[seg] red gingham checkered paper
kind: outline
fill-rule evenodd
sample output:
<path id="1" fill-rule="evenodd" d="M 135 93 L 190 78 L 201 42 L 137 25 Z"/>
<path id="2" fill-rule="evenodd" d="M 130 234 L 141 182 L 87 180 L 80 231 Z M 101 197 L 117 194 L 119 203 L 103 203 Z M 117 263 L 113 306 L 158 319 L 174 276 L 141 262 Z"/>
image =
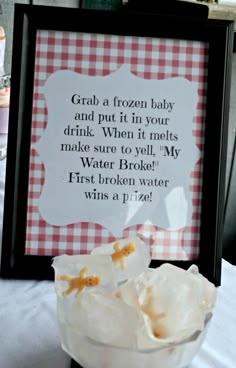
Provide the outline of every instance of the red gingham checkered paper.
<path id="1" fill-rule="evenodd" d="M 108 35 L 57 31 L 39 30 L 37 34 L 34 82 L 33 109 L 31 139 L 31 145 L 38 141 L 43 134 L 47 124 L 47 111 L 42 89 L 48 77 L 54 72 L 64 69 L 90 76 L 105 76 L 117 70 L 124 64 L 128 65 L 133 74 L 145 79 L 159 80 L 172 77 L 183 77 L 198 84 L 198 97 L 197 112 L 193 120 L 193 134 L 196 144 L 201 151 L 201 158 L 196 164 L 191 174 L 190 183 L 190 188 L 193 198 L 193 209 L 191 226 L 182 228 L 177 231 L 168 231 L 157 226 L 140 224 L 124 229 L 122 237 L 137 235 L 146 239 L 150 246 L 152 258 L 163 260 L 193 260 L 198 258 L 199 250 L 199 241 L 202 185 L 202 159 L 203 155 L 207 68 L 208 56 L 208 43 L 196 41 L 137 37 L 130 36 Z M 41 216 L 38 210 L 38 203 L 44 182 L 44 166 L 37 152 L 31 146 L 30 157 L 26 241 L 26 255 L 33 255 L 87 254 L 96 246 L 114 241 L 114 236 L 105 228 L 98 224 L 84 222 L 76 223 L 65 226 L 53 226 L 47 223 Z"/>

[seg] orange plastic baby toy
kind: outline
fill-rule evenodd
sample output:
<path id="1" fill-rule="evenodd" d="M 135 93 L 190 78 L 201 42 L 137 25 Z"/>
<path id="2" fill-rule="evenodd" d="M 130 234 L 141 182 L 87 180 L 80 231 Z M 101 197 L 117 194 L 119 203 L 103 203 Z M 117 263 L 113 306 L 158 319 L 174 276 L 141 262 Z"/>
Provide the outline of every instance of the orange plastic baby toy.
<path id="1" fill-rule="evenodd" d="M 120 264 L 121 268 L 124 269 L 126 265 L 126 261 L 125 257 L 127 257 L 136 250 L 136 248 L 134 244 L 130 242 L 131 243 L 127 243 L 122 249 L 120 249 L 119 244 L 119 242 L 115 242 L 114 247 L 113 245 L 114 251 L 115 252 L 111 254 L 112 260 L 115 265 Z"/>
<path id="2" fill-rule="evenodd" d="M 66 281 L 69 283 L 69 287 L 62 293 L 63 296 L 67 296 L 72 292 L 77 289 L 76 296 L 77 296 L 83 291 L 85 287 L 91 287 L 95 286 L 99 284 L 100 280 L 99 276 L 95 275 L 88 276 L 86 277 L 85 275 L 88 271 L 87 267 L 83 267 L 80 271 L 78 277 L 71 276 L 67 275 L 60 275 L 56 277 L 56 280 L 61 281 Z"/>

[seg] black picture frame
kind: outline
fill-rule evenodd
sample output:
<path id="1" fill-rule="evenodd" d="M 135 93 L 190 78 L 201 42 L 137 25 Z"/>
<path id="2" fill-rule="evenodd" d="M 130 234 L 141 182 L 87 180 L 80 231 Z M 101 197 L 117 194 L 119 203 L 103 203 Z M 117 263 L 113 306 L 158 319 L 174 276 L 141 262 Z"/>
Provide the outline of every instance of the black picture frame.
<path id="1" fill-rule="evenodd" d="M 59 30 L 73 32 L 82 32 L 178 39 L 203 41 L 209 44 L 209 51 L 205 127 L 205 138 L 202 181 L 202 194 L 199 242 L 199 258 L 194 261 L 167 261 L 187 269 L 192 263 L 197 264 L 201 273 L 217 285 L 220 285 L 221 273 L 222 240 L 225 174 L 230 84 L 231 68 L 231 58 L 233 43 L 233 21 L 207 19 L 206 17 L 159 14 L 147 11 L 137 11 L 133 9 L 122 9 L 118 11 L 75 9 L 15 4 L 15 13 L 11 80 L 12 80 L 10 108 L 5 196 L 1 264 L 1 277 L 31 279 L 47 279 L 52 280 L 54 276 L 51 264 L 53 255 L 25 255 L 25 246 L 29 165 L 34 74 L 36 35 L 38 30 Z M 166 261 L 162 259 L 151 261 L 151 267 L 158 266 Z"/>
<path id="2" fill-rule="evenodd" d="M 236 35 L 234 31 L 233 55 L 231 87 L 230 106 L 229 128 L 228 131 L 228 146 L 227 157 L 228 173 L 226 169 L 226 193 L 225 198 L 224 221 L 223 244 L 223 249 L 222 254 L 223 258 L 232 264 L 236 265 L 235 241 L 236 239 L 235 216 L 236 204 L 236 142 L 235 129 L 236 125 L 235 120 L 235 73 L 236 47 Z"/>

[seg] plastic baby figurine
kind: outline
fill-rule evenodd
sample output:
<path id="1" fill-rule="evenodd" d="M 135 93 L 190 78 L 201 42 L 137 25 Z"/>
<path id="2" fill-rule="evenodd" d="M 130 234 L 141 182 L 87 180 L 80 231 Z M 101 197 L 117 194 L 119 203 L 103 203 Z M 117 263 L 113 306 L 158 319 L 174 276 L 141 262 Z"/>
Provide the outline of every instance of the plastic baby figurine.
<path id="1" fill-rule="evenodd" d="M 160 321 L 161 319 L 166 318 L 166 313 L 162 312 L 157 312 L 154 307 L 154 302 L 152 294 L 152 291 L 153 287 L 148 287 L 146 292 L 147 294 L 147 299 L 145 303 L 141 306 L 141 310 L 149 317 L 151 322 L 152 330 L 153 335 L 157 338 L 162 338 L 166 337 L 167 332 L 163 325 Z"/>
<path id="2" fill-rule="evenodd" d="M 122 269 L 124 269 L 126 265 L 126 262 L 125 257 L 127 257 L 136 250 L 136 248 L 134 244 L 130 242 L 131 243 L 127 243 L 122 249 L 120 249 L 119 244 L 119 242 L 115 242 L 114 247 L 113 245 L 114 251 L 115 252 L 111 254 L 112 260 L 115 265 L 116 265 L 119 263 Z"/>
<path id="3" fill-rule="evenodd" d="M 75 277 L 67 275 L 60 275 L 56 277 L 56 280 L 61 281 L 67 281 L 69 284 L 69 286 L 62 294 L 64 297 L 69 295 L 73 290 L 77 290 L 76 295 L 77 296 L 83 291 L 85 287 L 91 287 L 95 286 L 99 284 L 100 280 L 99 276 L 96 275 L 86 276 L 85 275 L 88 270 L 85 266 L 80 271 L 78 277 Z"/>

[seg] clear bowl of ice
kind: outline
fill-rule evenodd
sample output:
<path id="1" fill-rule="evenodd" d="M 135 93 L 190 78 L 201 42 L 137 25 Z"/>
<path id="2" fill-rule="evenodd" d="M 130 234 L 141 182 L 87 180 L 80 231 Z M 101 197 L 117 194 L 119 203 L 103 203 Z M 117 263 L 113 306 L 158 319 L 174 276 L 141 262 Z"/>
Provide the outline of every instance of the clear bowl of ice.
<path id="1" fill-rule="evenodd" d="M 184 341 L 174 344 L 157 348 L 147 349 L 133 349 L 118 347 L 107 344 L 103 344 L 85 336 L 80 334 L 78 330 L 59 317 L 59 325 L 61 340 L 61 344 L 63 349 L 74 361 L 78 363 L 84 368 L 128 368 L 132 367 L 139 368 L 187 368 L 199 350 L 201 345 L 204 340 L 212 316 L 210 313 L 206 319 L 204 329 L 195 333 L 190 337 Z"/>
<path id="2" fill-rule="evenodd" d="M 55 288 L 57 296 L 57 315 L 62 348 L 78 363 L 84 368 L 186 368 L 197 353 L 206 335 L 212 315 L 216 297 L 216 287 L 200 274 L 197 265 L 192 265 L 188 270 L 184 270 L 169 263 L 165 263 L 156 269 L 148 269 L 150 259 L 146 258 L 146 252 L 139 240 L 134 238 L 112 244 L 97 250 L 90 255 L 69 256 L 65 255 L 55 257 L 53 264 L 55 272 Z"/>

